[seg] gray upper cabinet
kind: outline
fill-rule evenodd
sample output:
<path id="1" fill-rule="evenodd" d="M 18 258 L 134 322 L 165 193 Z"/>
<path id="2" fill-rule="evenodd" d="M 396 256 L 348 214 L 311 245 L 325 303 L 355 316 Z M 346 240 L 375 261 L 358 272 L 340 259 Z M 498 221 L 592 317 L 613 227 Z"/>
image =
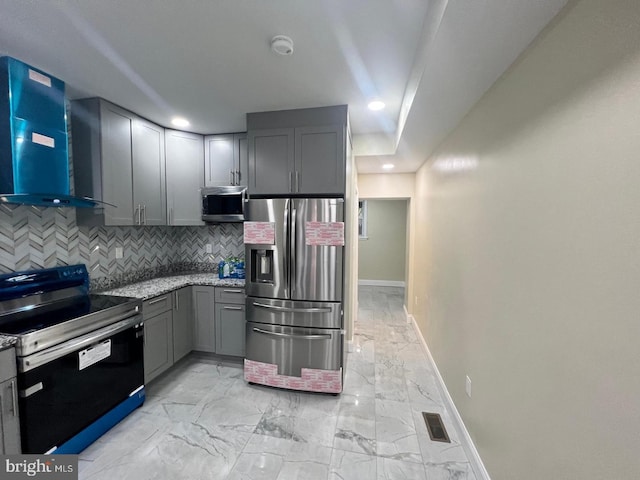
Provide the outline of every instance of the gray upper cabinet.
<path id="1" fill-rule="evenodd" d="M 0 454 L 5 455 L 21 453 L 20 428 L 19 422 L 18 399 L 18 387 L 16 379 L 15 353 L 13 347 L 0 352 L 0 440 L 2 440 L 0 447 Z"/>
<path id="2" fill-rule="evenodd" d="M 251 113 L 247 115 L 248 136 L 249 194 L 260 195 L 344 195 L 346 184 L 346 142 L 348 125 L 346 105 L 272 112 Z"/>
<path id="3" fill-rule="evenodd" d="M 264 195 L 293 193 L 294 176 L 294 128 L 281 128 L 279 129 L 262 129 L 248 132 L 249 193 Z"/>
<path id="4" fill-rule="evenodd" d="M 346 172 L 345 129 L 342 125 L 295 128 L 295 189 L 293 193 L 316 194 L 345 194 L 345 178 Z"/>
<path id="5" fill-rule="evenodd" d="M 165 149 L 164 128 L 142 119 L 134 118 L 132 126 L 133 191 L 134 217 L 134 223 L 144 225 L 166 225 L 165 159 Z"/>
<path id="6" fill-rule="evenodd" d="M 97 98 L 71 101 L 71 126 L 75 192 L 76 196 L 88 196 L 116 206 L 107 205 L 102 209 L 77 209 L 77 219 L 79 224 L 101 225 L 134 225 L 133 206 L 133 173 L 131 145 L 133 116 L 128 111 Z"/>
<path id="7" fill-rule="evenodd" d="M 246 180 L 248 164 L 247 163 L 247 137 L 246 133 L 217 135 L 206 136 L 204 140 L 205 144 L 205 186 L 225 186 L 229 185 L 246 186 L 247 184 Z"/>
<path id="8" fill-rule="evenodd" d="M 204 184 L 204 144 L 202 135 L 173 130 L 165 130 L 167 207 L 168 214 L 167 221 L 168 225 L 205 225 L 201 218 L 202 214 L 202 203 L 200 195 L 200 189 Z"/>
<path id="9" fill-rule="evenodd" d="M 86 225 L 153 225 L 166 224 L 164 149 L 164 137 L 162 128 L 144 120 L 130 112 L 99 98 L 72 101 L 71 106 L 71 121 L 75 192 L 79 196 L 88 196 L 116 206 L 107 205 L 103 208 L 77 210 L 78 223 Z"/>

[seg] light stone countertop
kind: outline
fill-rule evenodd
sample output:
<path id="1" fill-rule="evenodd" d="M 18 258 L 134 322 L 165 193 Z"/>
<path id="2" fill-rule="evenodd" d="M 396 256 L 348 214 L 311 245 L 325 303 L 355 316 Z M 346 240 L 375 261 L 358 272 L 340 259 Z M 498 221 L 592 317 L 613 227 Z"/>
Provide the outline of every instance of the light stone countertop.
<path id="1" fill-rule="evenodd" d="M 131 284 L 119 288 L 98 292 L 97 293 L 109 295 L 132 297 L 138 298 L 144 300 L 168 293 L 174 290 L 187 286 L 211 286 L 244 287 L 245 279 L 219 279 L 217 274 L 213 273 L 196 273 L 162 277 Z"/>

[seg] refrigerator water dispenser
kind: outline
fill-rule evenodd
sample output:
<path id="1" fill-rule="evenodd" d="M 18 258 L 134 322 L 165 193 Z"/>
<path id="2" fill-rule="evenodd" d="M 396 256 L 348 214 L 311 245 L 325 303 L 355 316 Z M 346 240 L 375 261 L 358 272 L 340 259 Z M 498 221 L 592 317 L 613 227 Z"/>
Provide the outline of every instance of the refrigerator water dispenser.
<path id="1" fill-rule="evenodd" d="M 266 283 L 273 283 L 274 279 L 273 272 L 273 250 L 263 249 L 252 249 L 251 254 L 252 266 L 251 279 L 253 282 Z"/>

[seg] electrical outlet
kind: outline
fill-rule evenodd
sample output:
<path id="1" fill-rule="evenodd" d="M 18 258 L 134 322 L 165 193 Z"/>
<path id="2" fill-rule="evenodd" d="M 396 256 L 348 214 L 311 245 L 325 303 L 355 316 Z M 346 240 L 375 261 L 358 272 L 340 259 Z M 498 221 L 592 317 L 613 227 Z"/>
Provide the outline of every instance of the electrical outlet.
<path id="1" fill-rule="evenodd" d="M 468 397 L 470 398 L 472 397 L 472 393 L 471 389 L 472 387 L 472 383 L 470 378 L 467 374 L 465 384 L 465 391 Z"/>
<path id="2" fill-rule="evenodd" d="M 414 302 L 416 308 L 417 306 L 418 308 L 418 297 L 416 294 Z"/>
<path id="3" fill-rule="evenodd" d="M 206 253 L 211 254 L 212 252 L 212 244 L 206 244 L 206 245 L 205 249 Z"/>
<path id="4" fill-rule="evenodd" d="M 115 257 L 116 259 L 120 259 L 123 258 L 123 247 L 116 247 L 115 250 Z"/>

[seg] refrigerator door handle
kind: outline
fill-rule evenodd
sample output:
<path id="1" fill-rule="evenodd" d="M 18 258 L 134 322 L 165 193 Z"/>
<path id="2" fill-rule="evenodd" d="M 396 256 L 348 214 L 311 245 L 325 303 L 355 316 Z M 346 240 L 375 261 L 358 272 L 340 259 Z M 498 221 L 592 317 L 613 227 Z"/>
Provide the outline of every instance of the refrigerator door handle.
<path id="1" fill-rule="evenodd" d="M 296 288 L 296 284 L 298 280 L 297 261 L 297 249 L 296 226 L 298 221 L 297 214 L 297 210 L 294 201 L 292 201 L 291 228 L 291 233 L 290 240 L 291 244 L 290 249 L 291 254 L 290 257 L 290 275 L 291 277 L 289 282 L 291 291 L 291 297 L 293 298 L 295 294 Z"/>
<path id="2" fill-rule="evenodd" d="M 286 198 L 284 212 L 283 231 L 284 244 L 285 252 L 289 252 L 290 245 L 289 230 L 289 208 L 290 200 Z M 283 264 L 283 269 L 285 285 L 284 291 L 286 296 L 289 296 L 290 279 L 289 262 L 287 258 L 288 255 L 284 255 Z"/>
<path id="3" fill-rule="evenodd" d="M 271 309 L 279 311 L 287 312 L 300 313 L 329 313 L 333 310 L 327 307 L 323 308 L 291 308 L 279 306 L 270 305 L 256 302 L 253 302 L 253 306 L 261 308 Z"/>
<path id="4" fill-rule="evenodd" d="M 264 330 L 257 328 L 253 328 L 254 332 L 273 336 L 289 338 L 294 338 L 306 340 L 324 340 L 332 338 L 330 334 L 301 335 L 280 333 L 276 332 L 272 332 Z"/>

